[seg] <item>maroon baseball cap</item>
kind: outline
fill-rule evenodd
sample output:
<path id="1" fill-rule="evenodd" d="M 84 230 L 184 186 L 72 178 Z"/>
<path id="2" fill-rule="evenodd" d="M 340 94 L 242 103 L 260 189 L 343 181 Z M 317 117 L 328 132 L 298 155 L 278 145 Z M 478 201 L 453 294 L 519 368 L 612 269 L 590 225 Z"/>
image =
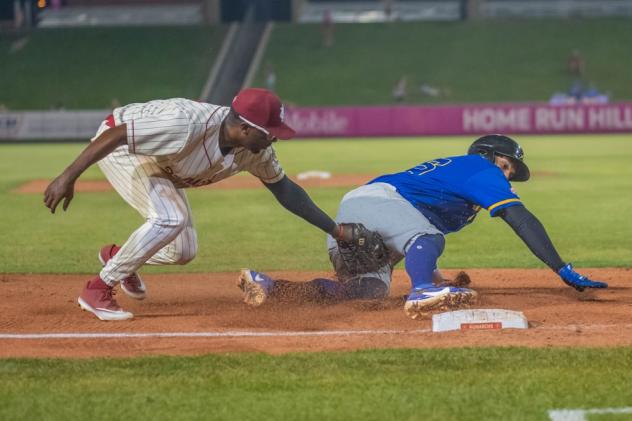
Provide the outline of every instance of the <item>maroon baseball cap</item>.
<path id="1" fill-rule="evenodd" d="M 232 107 L 239 115 L 240 119 L 249 125 L 258 129 L 279 139 L 289 139 L 295 136 L 296 132 L 284 123 L 285 114 L 283 105 L 279 97 L 272 92 L 264 89 L 256 88 L 248 88 L 239 92 L 232 101 Z"/>

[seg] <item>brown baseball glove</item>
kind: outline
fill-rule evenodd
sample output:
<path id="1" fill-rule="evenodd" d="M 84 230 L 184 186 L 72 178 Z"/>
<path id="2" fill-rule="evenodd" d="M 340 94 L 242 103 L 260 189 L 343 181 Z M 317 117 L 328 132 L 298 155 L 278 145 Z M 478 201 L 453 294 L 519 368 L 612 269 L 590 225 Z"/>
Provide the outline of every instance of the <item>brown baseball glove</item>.
<path id="1" fill-rule="evenodd" d="M 341 257 L 348 273 L 352 275 L 374 272 L 389 263 L 389 252 L 381 236 L 378 232 L 368 230 L 362 223 L 344 223 L 340 225 L 345 232 L 343 237 L 346 240 L 337 240 Z"/>

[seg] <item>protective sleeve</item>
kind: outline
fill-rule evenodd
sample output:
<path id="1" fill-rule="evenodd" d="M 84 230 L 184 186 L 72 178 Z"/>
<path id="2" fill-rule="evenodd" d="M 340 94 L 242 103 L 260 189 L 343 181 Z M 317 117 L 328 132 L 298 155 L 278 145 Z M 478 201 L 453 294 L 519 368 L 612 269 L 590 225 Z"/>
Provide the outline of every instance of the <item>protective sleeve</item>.
<path id="1" fill-rule="evenodd" d="M 524 242 L 535 256 L 537 257 L 553 270 L 557 272 L 565 265 L 551 241 L 544 227 L 538 219 L 528 210 L 522 204 L 501 209 L 498 213 L 502 218 Z"/>
<path id="2" fill-rule="evenodd" d="M 281 180 L 275 183 L 263 183 L 274 195 L 280 204 L 282 204 L 286 209 L 327 233 L 331 233 L 337 224 L 316 205 L 302 188 L 284 175 Z"/>

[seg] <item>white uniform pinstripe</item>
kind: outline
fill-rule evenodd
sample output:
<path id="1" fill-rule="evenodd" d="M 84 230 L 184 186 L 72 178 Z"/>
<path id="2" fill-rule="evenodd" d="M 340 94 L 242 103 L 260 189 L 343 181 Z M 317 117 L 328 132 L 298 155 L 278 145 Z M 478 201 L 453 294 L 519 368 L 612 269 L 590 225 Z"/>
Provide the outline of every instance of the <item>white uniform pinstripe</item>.
<path id="1" fill-rule="evenodd" d="M 277 182 L 285 175 L 271 146 L 256 155 L 243 148 L 235 148 L 226 156 L 222 156 L 219 145 L 219 127 L 230 108 L 182 99 L 169 99 L 129 105 L 115 109 L 113 113 L 115 125 L 127 124 L 128 145 L 120 147 L 97 163 L 106 177 L 122 198 L 139 212 L 147 221 L 133 233 L 114 257 L 110 259 L 100 274 L 102 280 L 111 285 L 135 272 L 144 264 L 185 264 L 195 257 L 197 249 L 197 238 L 188 201 L 183 189 L 213 183 L 242 171 L 247 171 L 267 183 Z M 104 120 L 93 140 L 110 127 Z"/>

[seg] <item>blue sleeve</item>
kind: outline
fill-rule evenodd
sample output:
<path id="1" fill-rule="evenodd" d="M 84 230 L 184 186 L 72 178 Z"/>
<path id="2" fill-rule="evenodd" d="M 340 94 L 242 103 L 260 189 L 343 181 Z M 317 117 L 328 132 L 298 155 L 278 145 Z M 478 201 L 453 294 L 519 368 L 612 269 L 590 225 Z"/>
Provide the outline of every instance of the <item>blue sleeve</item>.
<path id="1" fill-rule="evenodd" d="M 490 168 L 479 172 L 470 177 L 463 186 L 462 194 L 464 198 L 488 210 L 491 216 L 496 216 L 497 212 L 508 207 L 522 204 L 519 197 L 512 191 L 511 186 L 499 168 Z"/>

